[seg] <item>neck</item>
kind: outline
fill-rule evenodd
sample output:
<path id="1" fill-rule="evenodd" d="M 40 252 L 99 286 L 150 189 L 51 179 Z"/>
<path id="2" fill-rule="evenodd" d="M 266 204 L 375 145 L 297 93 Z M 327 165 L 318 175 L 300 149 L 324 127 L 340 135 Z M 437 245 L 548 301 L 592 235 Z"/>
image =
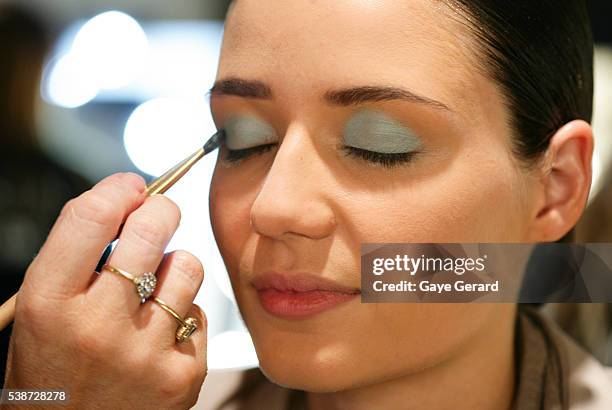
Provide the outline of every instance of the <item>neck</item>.
<path id="1" fill-rule="evenodd" d="M 308 393 L 308 406 L 310 410 L 350 409 L 355 410 L 378 408 L 427 409 L 433 410 L 444 409 L 468 410 L 511 409 L 515 388 L 515 325 L 516 305 L 499 305 L 496 320 L 473 337 L 462 350 L 451 358 L 428 369 L 375 384 L 353 389 L 330 393 Z"/>

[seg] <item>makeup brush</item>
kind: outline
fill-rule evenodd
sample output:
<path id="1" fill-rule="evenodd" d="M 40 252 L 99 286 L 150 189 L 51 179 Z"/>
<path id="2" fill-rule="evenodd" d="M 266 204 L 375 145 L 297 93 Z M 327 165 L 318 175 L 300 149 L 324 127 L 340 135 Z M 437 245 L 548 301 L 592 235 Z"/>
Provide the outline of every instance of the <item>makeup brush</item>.
<path id="1" fill-rule="evenodd" d="M 199 149 L 194 153 L 154 180 L 146 187 L 146 195 L 149 196 L 157 194 L 163 194 L 185 175 L 197 162 L 207 154 L 218 148 L 225 134 L 224 130 L 219 130 Z M 0 330 L 4 329 L 14 319 L 15 311 L 15 302 L 18 293 L 16 293 L 0 307 Z M 97 273 L 101 271 L 101 267 L 105 264 L 113 248 L 113 244 L 116 240 L 107 246 L 96 268 Z"/>

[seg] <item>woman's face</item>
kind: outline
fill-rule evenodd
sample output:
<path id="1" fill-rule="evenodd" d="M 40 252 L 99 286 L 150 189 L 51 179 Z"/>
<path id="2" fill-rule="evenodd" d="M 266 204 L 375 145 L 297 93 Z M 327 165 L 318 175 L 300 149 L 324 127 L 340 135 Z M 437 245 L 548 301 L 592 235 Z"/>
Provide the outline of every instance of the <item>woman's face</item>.
<path id="1" fill-rule="evenodd" d="M 210 100 L 216 125 L 227 130 L 227 145 L 220 152 L 211 188 L 211 216 L 215 236 L 231 277 L 239 307 L 252 336 L 264 372 L 277 383 L 310 391 L 332 391 L 371 384 L 392 377 L 409 374 L 451 359 L 468 346 L 477 346 L 507 330 L 515 307 L 501 304 L 361 304 L 357 297 L 315 314 L 298 317 L 280 317 L 264 309 L 251 280 L 270 270 L 289 275 L 305 271 L 347 287 L 360 287 L 360 243 L 374 242 L 498 242 L 530 240 L 529 222 L 533 211 L 534 179 L 523 171 L 512 154 L 508 112 L 496 85 L 484 76 L 471 39 L 457 16 L 439 1 L 327 0 L 238 0 L 228 15 L 216 87 Z"/>

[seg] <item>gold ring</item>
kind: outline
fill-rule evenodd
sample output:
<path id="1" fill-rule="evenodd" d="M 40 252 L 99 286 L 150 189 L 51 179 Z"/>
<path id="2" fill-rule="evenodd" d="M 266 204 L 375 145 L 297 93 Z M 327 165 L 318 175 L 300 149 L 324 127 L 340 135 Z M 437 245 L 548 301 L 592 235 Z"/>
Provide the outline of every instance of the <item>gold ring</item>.
<path id="1" fill-rule="evenodd" d="M 107 270 L 113 273 L 120 275 L 129 280 L 135 284 L 137 293 L 141 299 L 141 303 L 144 303 L 148 298 L 152 296 L 157 284 L 157 280 L 155 274 L 150 272 L 147 272 L 139 276 L 136 276 L 128 272 L 121 269 L 115 267 L 109 264 L 105 264 L 101 270 Z"/>
<path id="2" fill-rule="evenodd" d="M 183 320 L 179 314 L 173 309 L 168 306 L 167 304 L 157 297 L 153 297 L 152 300 L 155 302 L 178 321 L 179 325 L 176 330 L 175 337 L 178 342 L 183 342 L 187 340 L 196 330 L 198 325 L 198 319 L 191 317 L 189 317 Z"/>

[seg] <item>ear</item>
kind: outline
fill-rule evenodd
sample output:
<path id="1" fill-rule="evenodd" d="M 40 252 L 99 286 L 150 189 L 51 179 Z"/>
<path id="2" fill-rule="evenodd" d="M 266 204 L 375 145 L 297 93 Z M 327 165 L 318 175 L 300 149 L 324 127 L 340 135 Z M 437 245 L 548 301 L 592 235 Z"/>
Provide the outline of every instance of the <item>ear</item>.
<path id="1" fill-rule="evenodd" d="M 554 242 L 560 239 L 573 228 L 585 209 L 592 181 L 592 159 L 594 146 L 593 131 L 591 125 L 582 120 L 574 120 L 558 130 L 552 138 L 546 153 L 540 181 L 541 193 L 531 228 L 531 237 L 538 242 Z"/>

